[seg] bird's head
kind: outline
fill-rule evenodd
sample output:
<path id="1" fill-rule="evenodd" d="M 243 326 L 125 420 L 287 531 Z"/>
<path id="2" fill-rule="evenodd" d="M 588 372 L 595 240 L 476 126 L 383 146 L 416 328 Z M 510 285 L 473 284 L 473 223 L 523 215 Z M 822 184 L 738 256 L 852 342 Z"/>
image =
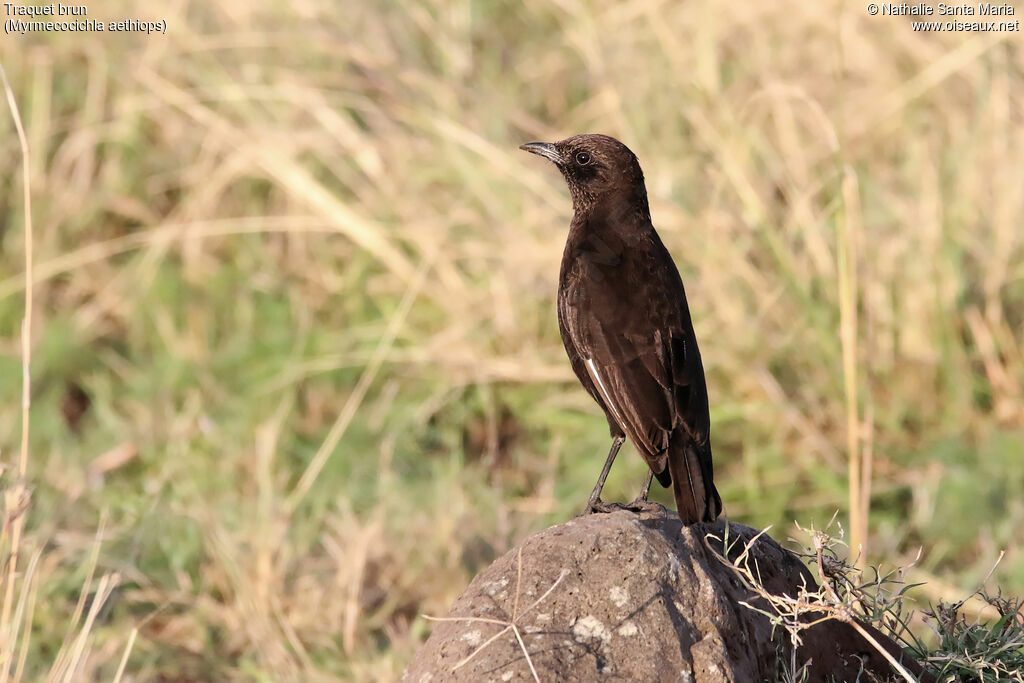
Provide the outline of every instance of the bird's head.
<path id="1" fill-rule="evenodd" d="M 585 213 L 594 207 L 607 201 L 624 201 L 646 214 L 647 202 L 643 174 L 636 156 L 623 143 L 609 136 L 597 134 L 582 134 L 554 143 L 532 142 L 521 145 L 520 149 L 539 155 L 551 161 L 559 168 L 567 183 L 576 213 Z"/>

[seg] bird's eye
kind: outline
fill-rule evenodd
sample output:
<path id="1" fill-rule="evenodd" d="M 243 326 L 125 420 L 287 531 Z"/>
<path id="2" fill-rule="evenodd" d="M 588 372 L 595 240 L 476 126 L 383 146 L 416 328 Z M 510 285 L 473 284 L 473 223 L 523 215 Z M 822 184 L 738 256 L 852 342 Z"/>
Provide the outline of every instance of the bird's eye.
<path id="1" fill-rule="evenodd" d="M 580 165 L 587 165 L 592 161 L 592 157 L 589 153 L 581 151 L 576 153 L 575 158 L 576 163 Z"/>

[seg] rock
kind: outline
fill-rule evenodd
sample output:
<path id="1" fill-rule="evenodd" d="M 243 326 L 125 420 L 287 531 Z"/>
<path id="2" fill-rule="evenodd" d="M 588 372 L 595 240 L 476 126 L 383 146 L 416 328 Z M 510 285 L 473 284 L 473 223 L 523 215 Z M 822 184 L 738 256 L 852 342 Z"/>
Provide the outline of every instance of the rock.
<path id="1" fill-rule="evenodd" d="M 413 683 L 445 681 L 532 681 L 531 661 L 541 681 L 635 680 L 640 681 L 776 681 L 781 660 L 788 663 L 791 650 L 788 637 L 781 628 L 773 632 L 769 618 L 740 604 L 766 605 L 705 544 L 705 534 L 724 538 L 725 521 L 684 528 L 675 513 L 654 505 L 641 513 L 623 510 L 580 517 L 533 535 L 478 575 L 453 605 L 446 620 L 434 622 L 434 630 L 402 678 Z M 831 619 L 803 631 L 796 663 L 810 662 L 810 681 L 899 680 L 886 660 L 849 625 Z M 816 582 L 806 566 L 765 534 L 750 549 L 766 589 L 775 594 L 797 595 L 802 582 L 814 589 Z M 922 668 L 875 628 L 869 632 L 913 673 L 919 675 Z M 728 530 L 734 556 L 759 531 L 731 522 Z M 722 542 L 709 539 L 711 547 L 721 554 Z M 507 624 L 514 619 L 518 636 Z"/>

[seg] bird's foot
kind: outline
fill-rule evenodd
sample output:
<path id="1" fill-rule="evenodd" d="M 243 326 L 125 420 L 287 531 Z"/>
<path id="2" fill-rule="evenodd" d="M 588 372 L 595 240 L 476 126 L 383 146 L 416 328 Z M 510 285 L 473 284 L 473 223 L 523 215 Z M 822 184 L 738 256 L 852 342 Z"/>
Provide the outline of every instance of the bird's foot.
<path id="1" fill-rule="evenodd" d="M 588 501 L 588 503 L 581 515 L 585 515 L 597 513 L 609 513 L 620 507 L 615 504 L 611 504 L 605 503 L 599 499 Z"/>
<path id="2" fill-rule="evenodd" d="M 623 506 L 628 510 L 639 513 L 643 512 L 650 513 L 660 513 L 662 506 L 655 502 L 649 501 L 644 498 L 638 498 Z"/>

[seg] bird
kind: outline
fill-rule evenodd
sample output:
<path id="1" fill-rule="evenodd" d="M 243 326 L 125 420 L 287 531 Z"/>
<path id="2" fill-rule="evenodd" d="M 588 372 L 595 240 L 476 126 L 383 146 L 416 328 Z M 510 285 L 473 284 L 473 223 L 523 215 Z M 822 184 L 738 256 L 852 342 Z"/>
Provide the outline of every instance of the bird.
<path id="1" fill-rule="evenodd" d="M 552 161 L 564 177 L 572 200 L 573 214 L 561 262 L 557 295 L 557 316 L 562 340 L 575 376 L 605 413 L 613 442 L 584 513 L 610 510 L 599 498 L 615 457 L 628 436 L 650 469 L 640 494 L 627 508 L 644 508 L 653 477 L 672 491 L 683 525 L 714 521 L 722 513 L 722 501 L 714 484 L 708 396 L 703 367 L 680 273 L 652 223 L 643 172 L 635 154 L 620 140 L 601 134 L 582 134 L 556 142 L 528 142 L 519 148 Z"/>

